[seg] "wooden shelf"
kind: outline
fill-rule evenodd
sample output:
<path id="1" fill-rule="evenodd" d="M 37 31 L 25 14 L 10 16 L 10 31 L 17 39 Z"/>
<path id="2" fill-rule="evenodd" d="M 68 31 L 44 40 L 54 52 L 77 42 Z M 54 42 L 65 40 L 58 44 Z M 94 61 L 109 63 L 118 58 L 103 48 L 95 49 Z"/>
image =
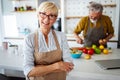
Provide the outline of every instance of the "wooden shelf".
<path id="1" fill-rule="evenodd" d="M 116 7 L 116 4 L 104 4 L 103 7 Z"/>
<path id="2" fill-rule="evenodd" d="M 28 1 L 26 0 L 10 0 L 13 1 Z"/>
<path id="3" fill-rule="evenodd" d="M 103 7 L 116 7 L 116 4 L 102 4 Z M 87 7 L 88 7 L 88 6 L 87 5 Z"/>
<path id="4" fill-rule="evenodd" d="M 11 12 L 14 12 L 20 13 L 25 12 L 35 12 L 36 10 L 36 8 L 34 8 L 28 4 L 26 4 L 27 6 L 20 6 L 16 7 L 15 5 L 14 9 L 15 10 Z M 30 0 L 9 0 L 12 1 L 17 1 L 15 2 L 19 1 L 17 2 L 24 1 L 32 1 Z M 23 3 L 18 3 L 21 4 Z M 29 5 L 30 6 L 28 6 L 28 5 Z"/>
<path id="5" fill-rule="evenodd" d="M 24 40 L 24 37 L 4 37 L 4 39 L 8 39 L 15 40 Z"/>
<path id="6" fill-rule="evenodd" d="M 25 12 L 35 12 L 37 10 L 27 10 L 25 11 L 11 11 L 14 12 L 20 13 Z"/>
<path id="7" fill-rule="evenodd" d="M 78 18 L 82 18 L 84 16 L 67 16 L 66 19 L 71 19 Z M 104 4 L 103 7 L 116 7 L 116 4 Z"/>
<path id="8" fill-rule="evenodd" d="M 77 18 L 82 18 L 84 16 L 69 16 L 65 18 L 68 19 L 74 18 L 72 19 Z"/>

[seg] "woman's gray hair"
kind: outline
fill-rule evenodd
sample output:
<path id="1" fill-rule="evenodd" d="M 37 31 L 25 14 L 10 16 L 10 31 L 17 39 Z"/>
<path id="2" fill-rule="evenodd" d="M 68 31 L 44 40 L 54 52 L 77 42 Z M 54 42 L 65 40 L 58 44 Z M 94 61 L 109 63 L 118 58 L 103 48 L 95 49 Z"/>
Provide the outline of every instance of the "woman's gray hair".
<path id="1" fill-rule="evenodd" d="M 94 2 L 90 2 L 90 5 L 88 7 L 90 12 L 103 12 L 103 8 L 102 4 Z"/>

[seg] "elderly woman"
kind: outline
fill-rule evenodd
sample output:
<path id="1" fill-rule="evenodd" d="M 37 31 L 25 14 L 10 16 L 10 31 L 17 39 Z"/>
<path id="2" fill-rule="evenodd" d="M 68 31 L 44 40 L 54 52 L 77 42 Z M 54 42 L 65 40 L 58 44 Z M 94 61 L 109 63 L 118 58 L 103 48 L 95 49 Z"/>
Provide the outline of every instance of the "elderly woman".
<path id="1" fill-rule="evenodd" d="M 107 46 L 107 42 L 110 41 L 108 40 L 112 38 L 114 34 L 114 30 L 112 24 L 112 22 L 108 16 L 104 15 L 102 15 L 103 10 L 103 6 L 100 4 L 95 2 L 91 2 L 89 6 L 89 16 L 86 16 L 81 19 L 77 25 L 74 30 L 74 35 L 78 44 L 79 42 L 80 44 L 84 43 L 84 46 L 90 47 L 94 44 L 98 46 L 101 44 L 105 46 L 106 48 Z M 83 32 L 84 42 L 83 40 L 79 35 L 83 30 Z"/>
<path id="2" fill-rule="evenodd" d="M 29 34 L 25 39 L 24 50 L 24 73 L 27 78 L 27 79 L 32 80 L 66 80 L 66 72 L 68 72 L 72 70 L 73 68 L 73 64 L 71 62 L 70 51 L 68 46 L 66 37 L 64 33 L 58 31 L 52 30 L 52 26 L 56 20 L 58 15 L 58 10 L 56 6 L 53 2 L 43 2 L 39 7 L 37 13 L 38 18 L 39 22 L 40 28 L 34 33 Z"/>

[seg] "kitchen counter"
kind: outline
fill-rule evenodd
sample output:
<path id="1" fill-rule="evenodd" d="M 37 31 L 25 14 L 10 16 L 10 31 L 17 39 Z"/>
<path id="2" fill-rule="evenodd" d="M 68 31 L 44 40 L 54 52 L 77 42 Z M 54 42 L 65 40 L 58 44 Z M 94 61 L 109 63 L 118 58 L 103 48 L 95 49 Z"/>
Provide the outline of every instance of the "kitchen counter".
<path id="1" fill-rule="evenodd" d="M 4 69 L 16 70 L 21 71 L 23 70 L 23 57 L 22 53 L 19 52 L 19 54 L 11 53 L 9 53 L 11 52 L 7 50 L 3 50 L 0 46 L 0 69 L 3 69 L 3 73 L 4 73 Z"/>
<path id="2" fill-rule="evenodd" d="M 113 48 L 112 53 L 110 53 L 107 55 L 103 54 L 103 53 L 99 55 L 98 54 L 94 54 L 90 60 L 85 60 L 84 57 L 84 53 L 81 58 L 77 59 L 73 59 L 73 62 L 75 66 L 74 65 L 74 70 L 69 73 L 68 76 L 68 80 L 74 80 L 72 79 L 77 80 L 120 80 L 120 69 L 116 69 L 106 70 L 103 69 L 95 63 L 95 60 L 101 60 L 105 59 L 103 60 L 112 59 L 120 59 L 120 53 L 119 55 L 120 49 L 114 49 Z"/>
<path id="3" fill-rule="evenodd" d="M 74 80 L 72 79 L 77 80 L 120 80 L 120 69 L 108 70 L 104 70 L 99 67 L 94 61 L 96 60 L 111 59 L 120 59 L 120 53 L 119 55 L 120 49 L 114 49 L 113 48 L 112 53 L 110 53 L 107 55 L 103 54 L 97 55 L 98 54 L 93 55 L 91 59 L 89 60 L 85 60 L 84 58 L 84 54 L 80 57 L 82 58 L 77 59 L 73 59 L 73 61 L 74 65 L 75 65 L 73 70 L 72 71 L 68 73 L 67 80 Z M 14 70 L 23 71 L 23 55 L 22 57 L 21 53 L 17 54 L 9 53 L 8 51 L 4 50 L 3 51 L 0 47 L 0 69 L 4 69 L 2 70 L 7 69 Z"/>

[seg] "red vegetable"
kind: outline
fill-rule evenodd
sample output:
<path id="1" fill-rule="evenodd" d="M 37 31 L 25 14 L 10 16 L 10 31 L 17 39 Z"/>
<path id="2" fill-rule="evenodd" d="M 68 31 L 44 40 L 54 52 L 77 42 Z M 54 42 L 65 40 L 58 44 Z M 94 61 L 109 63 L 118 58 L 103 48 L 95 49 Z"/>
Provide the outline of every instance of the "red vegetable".
<path id="1" fill-rule="evenodd" d="M 85 48 L 81 51 L 83 51 L 83 53 L 87 54 L 88 53 L 88 49 Z"/>
<path id="2" fill-rule="evenodd" d="M 89 49 L 88 52 L 88 54 L 93 55 L 94 53 L 94 49 Z"/>

